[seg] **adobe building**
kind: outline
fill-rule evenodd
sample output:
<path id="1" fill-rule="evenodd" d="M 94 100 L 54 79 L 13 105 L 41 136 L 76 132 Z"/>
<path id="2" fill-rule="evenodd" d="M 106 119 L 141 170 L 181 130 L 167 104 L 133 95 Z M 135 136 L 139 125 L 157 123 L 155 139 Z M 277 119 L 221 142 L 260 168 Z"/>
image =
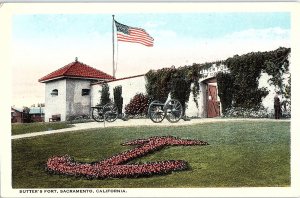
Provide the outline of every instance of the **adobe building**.
<path id="1" fill-rule="evenodd" d="M 96 106 L 99 102 L 101 95 L 102 85 L 104 81 L 108 84 L 111 98 L 113 98 L 113 89 L 118 86 L 122 86 L 123 108 L 124 113 L 125 107 L 136 94 L 141 93 L 146 94 L 146 78 L 144 74 L 117 79 L 108 74 L 80 62 L 76 59 L 75 61 L 47 75 L 39 80 L 39 82 L 45 83 L 45 121 L 47 122 L 51 119 L 53 115 L 59 115 L 61 121 L 69 120 L 73 116 L 90 115 L 92 106 Z M 198 83 L 200 88 L 199 93 L 196 97 L 191 93 L 186 106 L 186 116 L 191 117 L 206 118 L 210 118 L 222 116 L 222 105 L 220 101 L 218 86 L 216 76 L 219 73 L 231 73 L 227 65 L 220 61 L 206 64 L 207 66 L 201 68 L 199 72 L 201 76 Z M 261 71 L 258 81 L 259 81 L 258 87 L 266 87 L 268 90 L 268 95 L 263 98 L 261 104 L 269 114 L 273 112 L 273 98 L 276 93 L 277 89 L 270 80 L 274 77 L 267 74 L 266 71 Z M 285 73 L 280 73 L 281 77 L 282 85 L 287 85 L 290 78 L 290 73 L 288 69 Z M 290 53 L 289 51 L 286 58 L 290 61 Z M 281 67 L 285 67 L 283 63 Z M 197 100 L 197 106 L 195 102 Z"/>
<path id="2" fill-rule="evenodd" d="M 103 72 L 78 61 L 77 57 L 75 61 L 45 76 L 39 79 L 38 81 L 45 84 L 45 122 L 49 122 L 53 116 L 58 116 L 60 121 L 65 121 L 73 116 L 86 115 L 90 115 L 91 102 L 90 91 L 91 87 L 91 83 L 96 82 L 101 82 L 114 79 L 112 76 Z"/>
<path id="3" fill-rule="evenodd" d="M 201 73 L 203 78 L 199 79 L 200 91 L 199 95 L 194 99 L 198 101 L 199 108 L 194 101 L 193 95 L 191 92 L 189 100 L 186 106 L 186 115 L 190 117 L 211 118 L 217 117 L 221 116 L 222 107 L 218 93 L 218 88 L 216 78 L 216 73 L 221 72 L 228 73 L 228 68 L 224 65 L 220 65 L 212 64 L 211 68 L 204 69 L 200 71 L 200 75 Z M 145 75 L 137 75 L 124 78 L 109 80 L 105 82 L 109 85 L 110 96 L 113 96 L 113 89 L 118 86 L 122 86 L 123 108 L 123 113 L 125 107 L 130 101 L 137 93 L 141 93 L 146 94 L 146 82 Z M 102 89 L 102 82 L 96 82 L 91 84 L 91 105 L 94 106 L 98 104 L 101 94 L 100 90 Z M 165 102 L 164 100 L 160 102 Z"/>
<path id="4" fill-rule="evenodd" d="M 231 73 L 225 60 L 208 63 L 202 64 L 199 71 L 200 77 L 198 82 L 200 87 L 199 94 L 195 97 L 191 91 L 190 97 L 186 105 L 187 108 L 185 112 L 187 117 L 208 118 L 212 118 L 222 116 L 223 109 L 219 95 L 219 86 L 217 82 L 217 73 Z M 113 89 L 118 86 L 122 86 L 123 108 L 128 104 L 135 94 L 139 93 L 148 94 L 145 87 L 146 83 L 145 75 L 138 75 L 119 79 L 115 79 L 107 81 L 108 85 L 109 85 L 110 95 L 113 96 Z M 272 81 L 275 77 L 267 73 L 266 69 L 261 69 L 260 73 L 257 79 L 250 79 L 250 81 L 258 80 L 258 89 L 265 88 L 268 92 L 266 96 L 262 98 L 260 106 L 265 115 L 272 116 L 274 109 L 274 97 L 279 90 Z M 278 48 L 277 50 L 264 52 L 259 52 L 259 54 L 268 54 L 273 61 L 280 60 L 276 69 L 277 73 L 272 75 L 279 76 L 282 87 L 289 87 L 290 71 L 288 68 L 290 63 L 290 48 Z M 102 82 L 92 83 L 91 90 L 92 93 L 91 104 L 96 105 L 100 97 L 101 93 L 98 91 L 102 89 Z M 282 102 L 288 102 L 290 99 L 282 93 L 280 100 Z M 244 55 L 240 55 L 240 57 L 249 57 L 257 55 L 258 53 L 249 53 Z M 289 103 L 287 103 L 284 111 L 288 114 L 291 107 Z M 266 57 L 266 55 L 262 62 L 270 63 Z M 160 101 L 164 103 L 166 101 Z M 197 101 L 197 106 L 195 101 Z"/>

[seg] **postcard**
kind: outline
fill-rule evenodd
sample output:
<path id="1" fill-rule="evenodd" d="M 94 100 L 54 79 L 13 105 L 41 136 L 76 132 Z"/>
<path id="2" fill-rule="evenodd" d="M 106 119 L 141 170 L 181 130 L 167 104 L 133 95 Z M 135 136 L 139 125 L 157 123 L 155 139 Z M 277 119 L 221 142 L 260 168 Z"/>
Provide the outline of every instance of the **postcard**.
<path id="1" fill-rule="evenodd" d="M 1 133 L 1 197 L 248 197 L 299 197 L 299 138 L 297 118 L 300 114 L 297 102 L 297 93 L 299 66 L 299 2 L 233 2 L 229 3 L 179 2 L 126 2 L 111 2 L 33 3 L 2 3 L 0 8 L 1 40 L 1 60 L 3 97 L 1 106 L 3 129 Z"/>

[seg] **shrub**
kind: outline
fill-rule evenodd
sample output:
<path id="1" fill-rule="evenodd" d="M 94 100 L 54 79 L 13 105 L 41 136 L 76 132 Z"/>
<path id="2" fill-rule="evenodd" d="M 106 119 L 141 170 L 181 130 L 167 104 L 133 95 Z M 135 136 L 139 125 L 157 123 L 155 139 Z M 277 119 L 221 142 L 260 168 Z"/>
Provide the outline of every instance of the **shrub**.
<path id="1" fill-rule="evenodd" d="M 76 115 L 72 115 L 66 116 L 66 121 L 70 122 L 71 123 L 79 123 L 90 122 L 92 121 L 90 115 L 88 114 L 78 114 Z"/>
<path id="2" fill-rule="evenodd" d="M 107 83 L 103 83 L 102 86 L 101 96 L 100 101 L 100 105 L 104 105 L 110 102 L 111 100 L 110 101 L 110 96 L 109 87 Z"/>
<path id="3" fill-rule="evenodd" d="M 143 116 L 147 115 L 148 107 L 150 103 L 150 101 L 147 95 L 144 95 L 143 93 L 139 93 L 135 95 L 125 107 L 125 114 L 133 116 L 139 115 L 143 115 Z"/>
<path id="4" fill-rule="evenodd" d="M 30 110 L 31 109 L 27 107 L 23 107 L 23 115 L 22 122 L 26 123 L 30 123 L 33 122 L 31 115 L 29 114 Z"/>
<path id="5" fill-rule="evenodd" d="M 223 113 L 223 117 L 242 118 L 272 118 L 274 117 L 274 113 L 270 112 L 267 111 L 269 110 L 263 107 L 258 108 L 260 109 L 254 108 L 251 109 L 239 107 L 231 107 L 233 108 L 229 108 Z"/>
<path id="6" fill-rule="evenodd" d="M 284 118 L 291 118 L 291 111 L 289 110 L 285 111 L 283 111 L 281 117 Z"/>
<path id="7" fill-rule="evenodd" d="M 113 89 L 114 97 L 114 102 L 117 107 L 119 115 L 120 114 L 122 114 L 123 103 L 122 90 L 122 86 L 117 86 Z"/>

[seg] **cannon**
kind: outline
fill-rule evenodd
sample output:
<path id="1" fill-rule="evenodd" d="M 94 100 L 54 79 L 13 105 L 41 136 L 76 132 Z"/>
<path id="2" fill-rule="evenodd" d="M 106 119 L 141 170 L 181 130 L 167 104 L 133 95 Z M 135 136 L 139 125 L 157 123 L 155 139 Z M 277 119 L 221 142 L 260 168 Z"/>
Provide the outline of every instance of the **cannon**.
<path id="1" fill-rule="evenodd" d="M 178 122 L 182 117 L 183 112 L 183 108 L 181 104 L 178 100 L 174 99 L 170 99 L 172 100 L 168 100 L 164 103 L 161 102 L 157 100 L 152 101 L 149 106 L 148 111 L 148 115 L 151 120 L 155 123 L 159 123 L 161 122 L 166 118 L 169 122 L 174 123 Z"/>
<path id="2" fill-rule="evenodd" d="M 108 103 L 104 105 L 96 105 L 95 107 L 91 107 L 92 109 L 92 117 L 95 121 L 99 122 L 103 122 L 105 121 L 109 122 L 113 122 L 117 119 L 118 115 L 118 110 L 115 104 L 113 103 Z"/>

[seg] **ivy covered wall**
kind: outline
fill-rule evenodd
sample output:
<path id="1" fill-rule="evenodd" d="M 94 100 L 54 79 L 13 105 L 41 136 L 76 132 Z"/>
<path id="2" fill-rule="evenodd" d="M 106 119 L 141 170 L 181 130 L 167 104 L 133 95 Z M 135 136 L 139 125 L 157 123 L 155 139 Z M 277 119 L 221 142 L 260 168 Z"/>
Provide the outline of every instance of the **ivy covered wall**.
<path id="1" fill-rule="evenodd" d="M 253 52 L 243 55 L 237 55 L 221 61 L 200 64 L 196 64 L 175 68 L 174 66 L 157 70 L 151 70 L 144 75 L 117 80 L 109 83 L 111 93 L 114 87 L 122 85 L 123 109 L 137 93 L 143 93 L 153 100 L 159 100 L 164 103 L 170 95 L 174 99 L 178 99 L 186 108 L 187 116 L 199 116 L 206 117 L 203 109 L 207 108 L 205 83 L 199 83 L 207 79 L 213 77 L 217 77 L 218 89 L 218 93 L 220 100 L 223 114 L 230 110 L 235 109 L 239 111 L 250 109 L 252 111 L 260 111 L 266 100 L 273 102 L 273 96 L 275 92 L 279 93 L 282 97 L 282 101 L 285 106 L 290 109 L 290 92 L 291 88 L 289 67 L 290 63 L 289 60 L 291 49 L 282 47 L 273 51 L 261 52 Z M 99 103 L 99 89 L 102 89 L 100 84 L 96 84 L 92 86 L 92 105 Z M 111 97 L 114 94 L 110 93 Z"/>
<path id="2" fill-rule="evenodd" d="M 199 80 L 201 76 L 200 69 L 199 65 L 195 64 L 191 66 L 186 66 L 177 68 L 173 67 L 169 68 L 165 68 L 158 70 L 151 70 L 145 74 L 146 82 L 146 88 L 147 94 L 151 100 L 158 100 L 164 103 L 168 100 L 169 93 L 172 99 L 176 99 L 182 104 L 183 108 L 183 115 L 185 115 L 185 111 L 189 100 L 191 91 L 195 98 L 196 98 L 199 93 Z M 198 101 L 195 99 L 196 104 L 198 107 Z"/>
<path id="3" fill-rule="evenodd" d="M 241 56 L 237 55 L 227 59 L 225 63 L 231 73 L 225 75 L 221 74 L 217 74 L 217 80 L 219 88 L 219 94 L 223 108 L 223 113 L 225 113 L 228 109 L 233 107 L 236 108 L 249 109 L 258 110 L 262 108 L 262 101 L 270 92 L 269 86 L 275 86 L 275 92 L 283 96 L 282 102 L 290 104 L 290 89 L 291 85 L 283 82 L 288 74 L 290 79 L 289 66 L 289 57 L 291 50 L 290 48 L 285 48 L 281 47 L 273 51 L 261 52 L 252 52 Z M 268 79 L 269 87 L 263 87 L 259 86 L 259 79 L 264 72 L 271 77 Z"/>
<path id="4" fill-rule="evenodd" d="M 262 109 L 262 102 L 266 96 L 274 90 L 270 90 L 271 86 L 275 87 L 275 92 L 283 96 L 282 100 L 283 104 L 290 106 L 290 93 L 291 85 L 284 82 L 288 74 L 290 83 L 289 62 L 290 48 L 281 47 L 275 50 L 263 52 L 253 52 L 242 55 L 236 55 L 225 60 L 208 63 L 198 64 L 194 64 L 191 66 L 164 68 L 156 71 L 152 70 L 146 74 L 146 86 L 147 94 L 154 99 L 165 102 L 170 92 L 173 99 L 178 99 L 184 106 L 189 100 L 190 90 L 193 94 L 193 99 L 199 109 L 199 101 L 196 99 L 199 94 L 199 81 L 205 77 L 216 77 L 218 85 L 218 93 L 222 107 L 223 115 L 228 110 L 232 108 L 243 109 L 257 111 Z M 260 86 L 260 79 L 263 73 L 269 74 L 268 85 L 264 86 Z M 211 76 L 205 76 L 207 72 Z"/>

